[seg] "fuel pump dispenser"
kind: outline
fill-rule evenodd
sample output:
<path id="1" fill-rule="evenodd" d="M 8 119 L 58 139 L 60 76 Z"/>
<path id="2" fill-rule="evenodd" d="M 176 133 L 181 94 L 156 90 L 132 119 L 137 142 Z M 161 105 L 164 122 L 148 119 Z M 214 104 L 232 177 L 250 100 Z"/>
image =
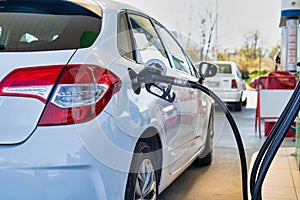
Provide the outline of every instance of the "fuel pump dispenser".
<path id="1" fill-rule="evenodd" d="M 281 17 L 279 26 L 282 30 L 281 34 L 281 59 L 280 68 L 284 70 L 290 71 L 296 73 L 297 68 L 298 38 L 298 31 L 300 15 L 300 0 L 282 0 L 281 3 Z"/>
<path id="2" fill-rule="evenodd" d="M 196 89 L 201 91 L 213 98 L 225 114 L 228 121 L 233 131 L 237 144 L 240 157 L 242 180 L 242 184 L 243 200 L 248 200 L 248 194 L 247 165 L 244 147 L 239 130 L 230 112 L 226 106 L 217 95 L 203 85 L 204 77 L 209 77 L 215 75 L 217 71 L 217 66 L 204 62 L 200 63 L 200 74 L 202 74 L 198 82 L 191 81 L 168 76 L 167 76 L 162 72 L 166 72 L 164 64 L 160 61 L 155 59 L 149 61 L 145 64 L 145 68 L 138 73 L 129 68 L 128 72 L 132 82 L 132 87 L 137 94 L 141 91 L 141 86 L 144 85 L 146 90 L 150 93 L 171 103 L 177 97 L 172 91 L 172 86 L 174 85 Z M 289 101 L 269 135 L 260 150 L 251 171 L 250 184 L 250 192 L 252 200 L 261 200 L 261 188 L 267 172 L 287 132 L 299 111 L 300 107 L 300 85 L 299 81 Z M 161 86 L 161 82 L 167 84 L 167 86 Z"/>
<path id="3" fill-rule="evenodd" d="M 300 8 L 300 0 L 282 0 L 281 3 L 282 10 L 281 11 L 281 15 L 280 26 L 282 30 L 281 53 L 282 57 L 281 68 L 294 73 L 297 75 L 299 81 L 299 71 L 298 50 L 298 39 L 299 41 L 298 34 L 299 30 Z M 300 170 L 300 115 L 298 114 L 295 121 L 296 121 L 296 155 L 298 167 Z"/>

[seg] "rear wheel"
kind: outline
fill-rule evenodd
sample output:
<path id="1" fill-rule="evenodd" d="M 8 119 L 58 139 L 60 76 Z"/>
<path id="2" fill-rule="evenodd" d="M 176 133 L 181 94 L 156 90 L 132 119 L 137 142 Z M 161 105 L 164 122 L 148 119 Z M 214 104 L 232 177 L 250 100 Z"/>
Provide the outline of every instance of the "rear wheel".
<path id="1" fill-rule="evenodd" d="M 209 122 L 208 127 L 206 140 L 205 147 L 204 151 L 196 158 L 193 164 L 194 166 L 198 167 L 210 165 L 212 161 L 213 153 L 213 120 L 212 113 L 209 120 Z"/>
<path id="2" fill-rule="evenodd" d="M 242 109 L 242 100 L 240 100 L 240 101 L 234 104 L 233 107 L 234 105 L 234 110 L 237 111 L 241 111 Z"/>
<path id="3" fill-rule="evenodd" d="M 147 143 L 143 142 L 139 142 L 136 147 L 134 153 L 129 174 L 126 187 L 125 200 L 130 200 L 147 199 L 154 200 L 158 199 L 158 177 L 156 169 L 156 165 L 154 156 L 150 147 Z"/>

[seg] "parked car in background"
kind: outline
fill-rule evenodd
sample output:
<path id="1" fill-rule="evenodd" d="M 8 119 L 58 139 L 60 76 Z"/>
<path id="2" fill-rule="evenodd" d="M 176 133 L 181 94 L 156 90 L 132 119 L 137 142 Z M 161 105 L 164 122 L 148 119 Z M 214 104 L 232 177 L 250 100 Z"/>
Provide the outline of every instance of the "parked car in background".
<path id="1" fill-rule="evenodd" d="M 212 98 L 200 91 L 174 86 L 172 90 L 176 95 L 174 102 L 169 102 L 155 96 L 146 91 L 145 87 L 136 87 L 129 72 L 139 72 L 149 65 L 157 65 L 157 60 L 163 63 L 166 75 L 197 82 L 200 76 L 187 54 L 169 31 L 159 22 L 135 8 L 111 1 L 83 0 L 78 1 L 72 0 L 10 0 L 0 2 L 0 130 L 0 199 L 18 200 L 22 199 L 57 200 L 108 200 L 158 199 L 158 194 L 162 191 L 192 163 L 197 166 L 210 164 L 212 160 L 212 145 L 214 121 L 214 102 Z M 167 86 L 160 83 L 156 91 Z"/>
<path id="2" fill-rule="evenodd" d="M 257 77 L 252 79 L 250 83 L 250 86 L 255 89 L 294 89 L 297 83 L 297 77 L 292 73 L 288 71 L 278 70 L 276 71 L 272 71 L 267 74 L 268 75 Z"/>
<path id="3" fill-rule="evenodd" d="M 250 78 L 246 75 L 242 75 L 236 63 L 235 62 L 227 61 L 214 61 L 213 63 L 217 65 L 218 67 L 218 72 L 216 76 L 209 78 L 207 78 L 205 82 L 210 89 L 218 95 L 223 102 L 231 106 L 233 106 L 234 110 L 239 111 L 241 111 L 243 105 L 246 105 L 247 101 L 247 97 L 245 92 L 243 91 L 247 89 L 244 79 Z"/>

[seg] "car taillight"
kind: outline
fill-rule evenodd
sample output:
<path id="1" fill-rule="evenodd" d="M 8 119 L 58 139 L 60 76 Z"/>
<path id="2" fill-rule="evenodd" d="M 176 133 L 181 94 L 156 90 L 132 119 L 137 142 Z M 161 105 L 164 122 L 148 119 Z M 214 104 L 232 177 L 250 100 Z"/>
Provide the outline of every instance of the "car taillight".
<path id="1" fill-rule="evenodd" d="M 111 98 L 121 87 L 121 80 L 111 72 L 98 66 L 92 65 L 78 65 L 61 65 L 34 67 L 23 68 L 15 69 L 4 78 L 0 83 L 0 96 L 13 96 L 33 98 L 39 99 L 46 104 L 45 108 L 38 124 L 39 126 L 70 124 L 85 122 L 94 118 L 100 113 L 107 104 Z"/>
<path id="2" fill-rule="evenodd" d="M 36 98 L 40 100 L 46 104 L 47 99 L 52 88 L 56 81 L 64 66 L 54 66 L 31 67 L 25 68 L 19 68 L 14 70 L 5 77 L 0 83 L 0 96 L 14 96 L 27 97 Z"/>
<path id="3" fill-rule="evenodd" d="M 232 79 L 231 84 L 232 89 L 233 88 L 237 88 L 237 83 L 235 79 Z"/>
<path id="4" fill-rule="evenodd" d="M 42 126 L 49 125 L 56 125 L 80 123 L 88 121 L 100 114 L 111 98 L 121 87 L 121 80 L 110 71 L 94 65 L 68 65 L 61 77 L 43 113 L 38 125 Z"/>

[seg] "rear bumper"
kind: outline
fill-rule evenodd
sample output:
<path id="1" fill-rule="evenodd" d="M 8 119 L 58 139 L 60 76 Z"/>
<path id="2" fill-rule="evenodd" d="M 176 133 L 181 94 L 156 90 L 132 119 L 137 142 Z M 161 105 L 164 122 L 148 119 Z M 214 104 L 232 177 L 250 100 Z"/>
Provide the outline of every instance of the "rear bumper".
<path id="1" fill-rule="evenodd" d="M 124 199 L 124 194 L 127 178 L 127 172 L 117 169 L 108 165 L 107 162 L 102 162 L 93 155 L 87 146 L 86 141 L 82 140 L 81 134 L 90 134 L 89 132 L 83 133 L 79 133 L 79 128 L 74 125 L 69 126 L 51 127 L 38 127 L 28 140 L 22 144 L 16 145 L 8 145 L 0 146 L 0 199 L 8 199 L 12 200 L 27 199 L 67 200 L 71 199 L 76 200 L 88 199 L 89 200 Z M 122 163 L 123 160 L 114 155 L 110 155 L 111 162 L 119 162 L 120 169 L 130 165 L 131 160 L 126 161 L 129 163 Z M 111 154 L 109 149 L 103 150 L 103 154 Z M 102 134 L 100 131 L 94 134 Z M 101 140 L 99 144 L 101 147 Z"/>
<path id="2" fill-rule="evenodd" d="M 236 103 L 240 102 L 242 97 L 243 91 L 239 90 L 236 90 L 232 91 L 214 91 L 224 103 Z"/>
<path id="3" fill-rule="evenodd" d="M 79 166 L 68 166 L 46 167 L 18 168 L 1 169 L 0 174 L 1 178 L 0 182 L 1 186 L 0 195 L 0 199 L 8 199 L 12 200 L 23 199 L 53 199 L 59 200 L 76 199 L 107 199 L 103 181 L 100 174 L 92 166 L 77 165 Z"/>

